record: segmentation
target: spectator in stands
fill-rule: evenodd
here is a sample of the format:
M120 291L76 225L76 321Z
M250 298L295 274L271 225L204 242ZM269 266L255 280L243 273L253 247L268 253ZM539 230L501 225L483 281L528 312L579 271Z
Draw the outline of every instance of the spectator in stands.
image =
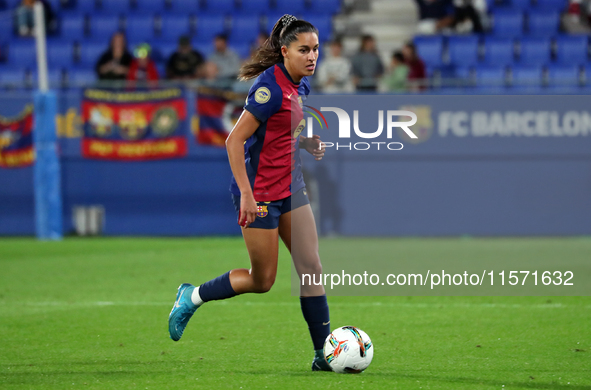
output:
M387 90L391 92L402 92L407 91L408 85L408 80L409 68L404 61L404 57L401 51L397 51L393 53L390 70L389 71L384 78L384 84Z
M455 10L453 0L415 0L419 8L419 18L420 20L417 26L417 32L420 34L435 34L440 32L445 29L452 27L455 19Z
M166 69L168 78L180 80L194 79L200 77L202 72L202 67L205 62L202 54L196 50L192 48L190 38L187 36L180 36L179 43L177 51L172 54L167 63Z
M591 34L591 0L570 0L567 10L561 17L562 24L566 32L572 34Z
M232 50L228 48L227 41L227 36L224 34L218 34L214 39L214 47L215 51L208 60L214 62L218 69L218 78L223 79L235 79L237 76L241 65L241 61L238 55Z
M116 32L112 37L109 49L102 54L95 68L97 75L100 80L125 80L133 59L132 55L128 52L125 35L121 32Z
M347 93L354 92L354 86L351 79L351 64L349 60L342 56L342 44L340 40L337 39L330 43L330 51L331 55L323 60L320 64L318 68L316 80L324 93Z
M21 5L18 6L16 10L17 23L19 36L32 36L34 33L34 15L33 8L35 3L39 2L43 5L46 31L48 34L54 31L56 23L55 15L50 4L46 1L42 0L22 0Z
M151 48L149 44L143 43L137 46L134 50L134 57L130 65L127 80L132 81L157 81L159 77L155 62L150 56L151 52Z
M479 13L476 8L476 3L472 0L454 0L455 7L454 22L453 24L456 32L461 33L483 33L484 30ZM486 9L486 3L478 1L478 3Z
M375 40L372 35L365 35L361 37L361 45L360 50L352 59L352 71L354 78L354 82L358 91L376 91L379 78L383 75L384 69L382 62L377 52Z
M418 55L414 43L408 41L403 48L402 53L403 51L404 60L409 69L408 76L409 84L409 88L414 91L425 89L426 71L425 64Z

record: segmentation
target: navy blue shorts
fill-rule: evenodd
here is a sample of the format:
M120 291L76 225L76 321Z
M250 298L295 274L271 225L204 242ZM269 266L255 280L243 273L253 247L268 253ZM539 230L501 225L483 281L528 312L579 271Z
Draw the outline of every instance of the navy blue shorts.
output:
M257 202L258 210L255 221L249 225L249 228L274 229L279 227L279 219L281 215L296 209L302 206L310 203L307 194L306 188L305 187L288 197L280 200L268 202ZM239 222L240 214L240 203L241 197L232 194L232 199L238 219Z

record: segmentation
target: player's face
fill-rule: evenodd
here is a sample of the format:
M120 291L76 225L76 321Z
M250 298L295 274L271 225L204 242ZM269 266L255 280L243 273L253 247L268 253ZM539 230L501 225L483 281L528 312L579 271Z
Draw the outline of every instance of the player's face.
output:
M317 33L308 32L310 33L300 33L297 40L291 43L288 48L285 49L284 56L289 64L290 71L294 73L292 77L300 79L305 76L310 76L314 74L319 53L319 45Z

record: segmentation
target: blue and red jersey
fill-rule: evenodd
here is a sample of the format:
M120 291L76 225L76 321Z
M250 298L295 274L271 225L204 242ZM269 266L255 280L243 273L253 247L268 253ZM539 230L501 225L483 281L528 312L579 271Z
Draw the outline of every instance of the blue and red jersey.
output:
M305 126L305 121L303 117L303 102L310 91L309 83L305 77L299 83L295 83L288 73L284 65L280 63L269 68L259 75L249 92L244 109L248 111L261 122L255 133L245 143L245 160L247 172L255 200L259 202L263 202L279 200L287 197L304 187L298 138ZM230 191L235 195L240 196L240 191L233 176Z

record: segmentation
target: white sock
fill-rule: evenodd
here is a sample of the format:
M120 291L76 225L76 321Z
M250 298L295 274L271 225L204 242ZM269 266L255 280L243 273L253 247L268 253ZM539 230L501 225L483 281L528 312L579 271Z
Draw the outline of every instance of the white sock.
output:
M199 306L203 304L204 303L199 294L199 286L197 286L193 291L191 297L192 302L194 305Z

